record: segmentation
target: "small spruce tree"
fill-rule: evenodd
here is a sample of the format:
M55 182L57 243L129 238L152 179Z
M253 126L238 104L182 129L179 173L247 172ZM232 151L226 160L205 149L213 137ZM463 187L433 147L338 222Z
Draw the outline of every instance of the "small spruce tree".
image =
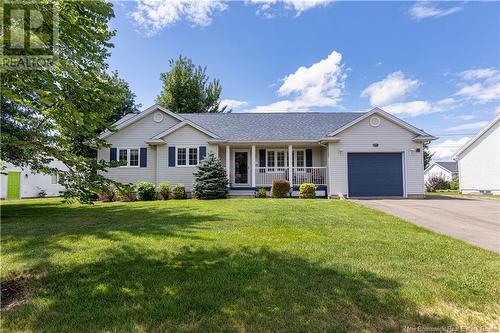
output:
M222 164L218 158L216 158L214 154L210 153L198 165L194 173L193 194L196 198L203 199L213 199L226 198L228 191L228 181L226 173Z

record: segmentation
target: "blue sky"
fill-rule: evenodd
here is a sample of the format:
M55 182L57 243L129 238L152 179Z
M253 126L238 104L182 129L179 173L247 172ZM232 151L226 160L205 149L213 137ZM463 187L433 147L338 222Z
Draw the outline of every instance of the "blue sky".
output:
M223 87L222 99L236 112L345 111L363 111L378 106L441 138L433 144L437 160L449 159L457 148L500 112L500 2L329 2L322 0L249 1L241 2L208 1L195 3L184 0L140 0L115 2L115 16L110 26L117 30L109 68L117 71L129 84L144 108L152 105L161 88L160 73L168 70L168 60L181 54L191 58L197 64L206 66L211 77L220 79Z

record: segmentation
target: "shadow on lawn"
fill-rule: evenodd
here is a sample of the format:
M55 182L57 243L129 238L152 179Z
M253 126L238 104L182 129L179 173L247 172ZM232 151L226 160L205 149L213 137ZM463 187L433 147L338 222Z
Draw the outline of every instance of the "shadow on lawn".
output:
M187 206L178 206L172 207L166 202L153 206L144 206L139 203L129 203L107 204L92 206L73 206L54 202L54 204L48 203L27 205L23 204L16 204L2 207L2 250L4 254L12 255L29 262L37 262L37 266L47 266L48 259L55 253L73 250L57 243L58 239L74 240L75 244L84 237L93 237L99 239L123 241L120 237L127 236L148 237L152 236L165 237L171 237L194 240L202 239L194 233L205 229L200 224L206 222L223 220L219 215L204 212L198 208ZM14 246L8 246L11 241Z
M414 326L420 324L437 326L454 324L450 319L421 316L414 304L401 295L399 282L378 276L372 273L347 267L325 267L288 254L261 249L257 251L241 248L234 250L208 250L184 248L180 253L169 255L150 252L144 248L124 247L103 261L75 267L62 272L50 267L48 275L31 283L37 291L30 303L4 313L3 324L5 330L62 331L98 331L103 332L148 331L158 332L169 331L334 331L400 331L404 325Z

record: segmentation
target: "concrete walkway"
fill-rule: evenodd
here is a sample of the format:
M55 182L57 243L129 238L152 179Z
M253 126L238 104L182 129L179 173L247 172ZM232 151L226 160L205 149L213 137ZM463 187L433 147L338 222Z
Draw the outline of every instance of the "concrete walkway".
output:
M425 199L401 199L351 200L364 205L394 215L430 230L456 238L494 252L500 253L500 200L494 199L449 197L445 196L431 196Z

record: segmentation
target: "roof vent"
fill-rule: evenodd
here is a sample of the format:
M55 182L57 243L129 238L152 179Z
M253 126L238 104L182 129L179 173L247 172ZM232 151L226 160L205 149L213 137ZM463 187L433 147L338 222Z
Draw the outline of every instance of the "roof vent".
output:
M372 116L369 121L369 122L372 127L376 127L380 126L381 121L379 117L375 116Z

